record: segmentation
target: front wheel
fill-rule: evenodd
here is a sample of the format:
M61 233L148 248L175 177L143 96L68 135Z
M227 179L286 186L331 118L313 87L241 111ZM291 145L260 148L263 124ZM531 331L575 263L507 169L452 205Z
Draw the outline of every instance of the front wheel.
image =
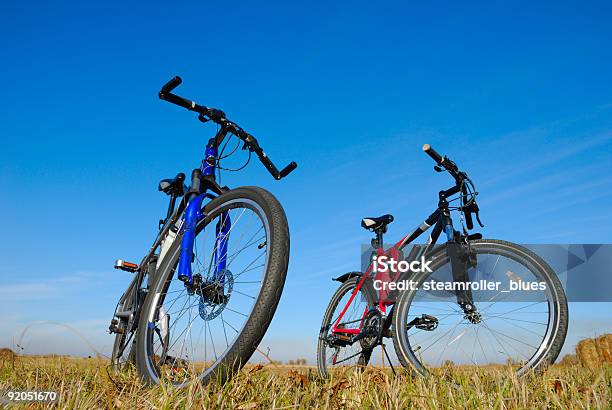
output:
M157 383L163 378L180 388L196 378L205 383L214 380L223 382L246 363L257 347L265 333L276 309L285 281L289 255L289 233L285 213L276 198L262 188L242 187L224 193L207 204L202 211L206 216L197 224L192 265L194 285L188 286L177 278L176 270L178 265L182 234L178 236L161 263L154 281L150 286L140 317L136 354L137 367L144 381L151 384Z
M393 315L393 338L395 350L402 365L411 367L422 375L427 375L436 369L453 363L462 367L499 365L510 366L521 376L531 369L542 370L557 358L565 339L568 323L568 310L566 297L561 284L554 271L538 256L524 247L504 241L484 239L469 242L476 255L476 264L468 269L467 283L471 286L473 309L466 311L466 306L459 305L453 285L454 280L446 246L440 246L429 256L431 272L420 273L413 279L414 285L400 294Z

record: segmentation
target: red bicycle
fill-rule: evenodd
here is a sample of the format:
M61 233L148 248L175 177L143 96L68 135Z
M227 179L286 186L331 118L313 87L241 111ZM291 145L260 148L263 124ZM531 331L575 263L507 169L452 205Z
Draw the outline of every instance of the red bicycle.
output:
M480 233L469 234L475 217L481 226L475 186L466 173L447 157L443 157L427 144L422 149L436 162L435 171L448 173L456 182L451 188L440 191L436 210L413 231L385 250L382 238L394 217L390 215L362 219L361 226L375 234L372 244L372 261L365 272L350 272L334 279L342 284L332 297L324 316L318 342L317 362L320 376L327 377L334 366L366 366L371 361L374 348L382 345L385 353L383 338L392 338L397 357L404 367L410 367L422 375L427 375L434 369L451 363L469 366L500 364L512 366L520 376L530 369L541 370L557 358L566 336L568 320L567 302L563 288L554 271L539 257L524 247L501 240L483 239ZM414 245L404 254L408 245L433 226L425 245ZM461 230L455 230L451 216L453 210L461 215ZM443 231L448 241L441 245L435 245ZM380 261L394 261L395 269L389 269L389 262L381 265ZM403 265L407 270L397 269Z

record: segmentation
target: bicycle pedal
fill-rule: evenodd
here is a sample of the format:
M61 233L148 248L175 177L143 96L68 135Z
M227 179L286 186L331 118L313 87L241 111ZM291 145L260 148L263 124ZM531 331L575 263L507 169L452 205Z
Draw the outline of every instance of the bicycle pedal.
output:
M351 341L352 337L350 334L336 333L336 338L342 341L347 341L345 342Z
M422 314L421 318L417 318L417 322L415 323L415 327L421 330L430 331L431 331L435 330L438 326L439 321L438 320L435 316L433 316L426 314Z
M109 327L109 333L114 333L123 334L125 330L125 329L119 326L119 322L117 319L113 319Z
M131 262L123 261L125 260L117 259L113 268L129 272L135 272L139 269L139 265Z
M331 347L337 348L344 347L348 346L352 344L352 339L351 335L343 334L339 333L335 333L329 338L327 338L327 344Z

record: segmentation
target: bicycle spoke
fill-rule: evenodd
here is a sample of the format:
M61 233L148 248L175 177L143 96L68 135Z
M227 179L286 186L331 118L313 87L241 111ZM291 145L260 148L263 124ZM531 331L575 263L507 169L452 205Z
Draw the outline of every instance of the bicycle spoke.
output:
M240 291L236 290L234 290L234 292L250 298L254 300L256 299L256 297L251 295L249 295Z
M544 335L541 335L535 332L517 324L512 322L510 322L511 318L498 318L505 321L509 324L516 327L531 333L539 337L541 337ZM533 323L537 323L535 322L530 322Z
M221 318L221 322L223 327L224 337L226 342L226 346L229 347L229 343L228 341L226 329L225 324L225 320L223 319L223 315L222 313L220 314Z
M245 314L234 310L230 308L226 307L225 309L227 310L243 316L248 318L248 315Z
M210 337L211 343L213 349L213 353L215 357L215 360L219 359L218 358L215 347L210 325L208 322L204 322L208 324L208 329Z

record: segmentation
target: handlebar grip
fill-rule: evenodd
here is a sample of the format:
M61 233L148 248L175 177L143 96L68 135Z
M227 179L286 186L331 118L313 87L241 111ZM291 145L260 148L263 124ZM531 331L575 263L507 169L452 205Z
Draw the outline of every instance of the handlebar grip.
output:
M178 76L175 76L170 80L161 88L160 93L161 94L167 94L169 93L179 85L182 83L182 79Z
M297 164L293 161L284 168L279 172L275 165L270 159L264 152L259 145L256 139L251 135L247 133L243 133L245 134L244 142L248 144L250 150L256 153L256 154L262 163L272 176L277 180L279 180L285 177L290 173L297 168Z
M423 151L431 157L436 163L441 164L443 161L443 157L428 144L424 144L423 147Z
M294 161L293 161L290 163L284 168L280 171L278 180L285 177L290 173L297 168L297 163Z

